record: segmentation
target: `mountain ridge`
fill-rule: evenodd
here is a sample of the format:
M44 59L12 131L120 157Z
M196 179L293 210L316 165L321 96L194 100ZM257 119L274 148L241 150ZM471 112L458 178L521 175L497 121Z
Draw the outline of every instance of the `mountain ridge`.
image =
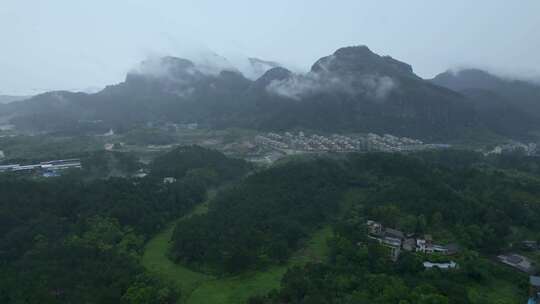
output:
M310 71L302 74L294 73L281 66L272 66L253 81L234 68L225 68L217 72L190 60L169 56L142 62L138 68L129 72L123 82L109 86L94 94L58 92L54 94L42 94L20 103L0 107L0 115L13 117L12 122L18 127L29 130L59 131L67 125L78 124L82 121L100 121L103 129L114 128L121 131L146 122L195 122L211 128L239 127L263 130L311 129L332 132L365 132L388 133L434 140L459 138L462 131L466 129L485 130L478 114L479 109L467 94L441 84L434 80L425 80L415 74L411 65L388 56L381 56L373 52L366 46L352 46L338 49L333 53L314 62ZM258 59L252 60L270 65L275 63ZM47 121L55 121L56 125L47 126ZM35 121L44 121L38 126Z
M464 69L459 71L448 71L438 75L429 81L435 84L462 93L472 103L479 115L481 121L491 129L502 135L510 137L527 137L529 133L540 129L540 85L527 81L504 78L480 69Z

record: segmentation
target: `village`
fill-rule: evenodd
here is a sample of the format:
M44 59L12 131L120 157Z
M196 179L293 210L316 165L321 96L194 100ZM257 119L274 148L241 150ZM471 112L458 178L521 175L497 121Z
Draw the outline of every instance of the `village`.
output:
M397 261L402 250L409 252L414 252L426 254L437 254L450 257L459 253L460 249L459 245L455 244L449 244L445 245L435 244L431 235L427 234L420 236L416 235L413 233L405 233L401 231L387 227L385 227L380 223L373 220L368 220L366 224L368 231L368 238L369 238L378 242L382 245L390 249L390 259L393 261ZM430 261L425 261L423 264L426 269L434 268L445 269L453 269L458 267L457 263L449 260L449 261L442 263L437 263Z
M451 146L444 144L426 144L420 140L406 137L399 137L389 134L385 134L381 136L373 133L351 136L334 134L327 136L315 134L307 135L300 130L298 133L287 132L280 134L271 132L263 135L257 135L254 140L256 145L286 152L290 151L311 152L357 152L374 151L391 152L412 151L437 148L447 148Z
M454 243L446 244L438 244L434 242L433 238L430 234L418 235L411 233L405 233L399 230L383 226L380 222L369 220L366 222L368 238L377 242L383 246L389 249L389 258L396 263L402 251L419 253L424 255L423 267L427 270L432 269L438 269L444 271L459 269L459 264L451 258L460 253L460 246ZM499 254L496 258L498 262L515 270L525 273L529 275L529 299L527 304L540 304L540 276L534 275L537 271L535 263L525 256L515 253ZM540 245L535 241L529 241L527 240L520 243L521 249L528 251L540 251Z
M491 151L484 153L485 155L496 154L500 155L501 154L522 153L528 156L538 156L540 151L539 150L536 143L524 143L517 141L511 141L511 142L494 147Z

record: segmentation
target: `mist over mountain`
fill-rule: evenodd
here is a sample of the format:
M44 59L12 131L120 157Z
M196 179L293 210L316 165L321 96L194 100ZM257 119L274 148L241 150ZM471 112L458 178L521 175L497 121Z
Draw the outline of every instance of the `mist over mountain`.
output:
M430 81L436 84L459 92L470 89L480 89L494 92L504 98L511 100L517 106L525 110L529 111L533 110L540 115L540 85L531 81L532 82L501 77L479 69L464 69L456 72L450 71L440 74Z
M278 67L282 65L276 62L259 59L259 58L250 57L247 59L248 65L248 69L241 69L246 77L253 79L257 79L269 70Z
M365 46L341 48L334 53L315 62L307 74L296 74L281 70L271 70L273 78L268 74L262 77L267 85L264 92L260 92L258 99L261 106L272 120L265 120L260 123L266 128L290 128L301 127L325 130L386 132L419 137L449 137L460 128L474 125L474 114L460 95L446 89L435 86L415 75L409 65L391 58L380 56L372 52Z
M540 128L540 85L530 82L500 77L485 71L477 69L466 69L455 72L451 70L438 75L430 81L436 84L454 90L463 94L473 103L475 108L479 114L481 120L491 129L506 136L523 137L529 132Z
M4 95L0 95L0 104L6 104L11 102L23 100L31 97L29 96L18 96Z
M504 83L511 83L530 86L531 85L538 86L538 82L534 78L520 77L514 74L510 75L507 75L501 72L492 72L487 69L475 68L462 68L460 69L450 69L437 75L433 79L434 82L440 82L450 86L457 90L473 87L487 89L494 88L494 85Z
M194 61L170 56L149 58L127 74L124 82L109 86L96 94L54 92L38 95L28 100L0 107L0 114L21 129L60 132L67 130L103 130L114 128L120 131L141 124L152 122L198 123L211 128L242 127L263 130L311 129L332 132L376 132L431 139L456 139L465 130L489 130L498 134L510 136L526 133L537 126L525 109L536 107L540 116L540 107L537 101L538 87L524 82L504 80L480 71L466 71L456 74L444 73L429 81L417 76L410 65L388 56L381 56L372 52L366 45L342 48L316 61L307 73L294 73L274 62L253 58L248 59L250 68L233 66L226 58L217 55ZM510 99L516 104L507 104Z

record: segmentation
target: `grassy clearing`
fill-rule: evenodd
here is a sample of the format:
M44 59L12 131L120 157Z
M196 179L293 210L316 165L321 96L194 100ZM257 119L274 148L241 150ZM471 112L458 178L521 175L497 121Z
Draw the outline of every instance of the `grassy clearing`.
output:
M184 295L189 294L203 282L214 279L214 277L209 275L197 272L181 266L172 262L167 256L170 245L170 241L175 227L178 222L186 219L194 215L207 213L209 201L216 195L216 190L210 190L207 195L208 199L204 202L198 205L187 215L172 223L164 230L156 235L146 244L141 262L144 267L153 273L168 281L173 282L181 289Z
M205 282L195 289L191 295L187 299L188 304L237 303L245 303L248 298L255 295L261 295L265 294L271 290L279 287L281 279L287 268L286 266L275 266L266 270L257 272L243 274L239 276L210 280Z
M179 266L167 258L166 254L170 245L169 243L176 223L173 223L165 230L157 235L147 243L142 260L142 263L145 268L156 274L164 279L175 283L181 289L184 294L192 291L203 282L213 279L213 277L200 273L192 271L184 267Z
M484 303L507 304L526 303L526 292L519 288L514 284L510 284L506 281L502 280L492 280L489 284L470 286L468 289L468 295L471 300L471 303L476 304Z
M251 272L232 277L221 278L207 281L198 286L187 300L187 304L238 303L245 303L248 298L257 295L263 295L274 289L279 288L281 279L289 267L297 265L302 265L308 262L319 262L325 259L328 254L328 249L326 245L326 241L332 234L331 226L325 226L312 235L303 248L293 255L286 265L278 265L272 266L262 271Z
M328 251L325 240L333 234L330 226L325 226L312 235L303 248L294 254L286 265L275 265L261 271L245 273L237 276L221 278L193 271L181 265L173 263L166 256L169 246L169 241L174 230L175 222L148 242L142 260L144 267L164 279L174 283L181 289L184 300L189 304L214 304L243 303L250 297L264 294L279 287L281 279L288 267L295 265L301 265L311 261L316 262L322 261L327 257ZM187 218L194 214L202 214L206 212L208 207L208 201L196 207L193 212L183 218Z

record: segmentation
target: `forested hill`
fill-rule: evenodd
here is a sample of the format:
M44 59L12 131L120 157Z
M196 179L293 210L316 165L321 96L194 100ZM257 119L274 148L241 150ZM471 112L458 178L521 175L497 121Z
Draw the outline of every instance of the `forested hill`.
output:
M454 240L471 249L487 253L495 253L506 245L506 238L511 236L510 227L535 227L539 225L534 219L540 215L540 184L536 179L516 178L501 172L486 171L467 165L457 168L432 161L432 156L425 154L429 161L416 157L387 154L369 154L365 155L353 155L342 161L324 160L293 162L250 176L240 185L221 194L212 202L208 213L180 223L173 237L173 255L177 261L200 266L205 264L224 272L237 272L247 268L255 268L269 261L282 262L296 247L299 240L314 228L328 220L340 209L343 196L350 189L362 190L366 196L362 201L355 202L366 208L366 214L377 214L382 222L407 231L414 232L442 229ZM468 154L459 152L458 163L469 161ZM530 197L530 201L519 199L525 193ZM440 222L434 223L435 218L440 218Z
M246 174L252 168L245 163L199 147L182 147L158 158L150 167L157 171L142 179L116 178L86 180L75 174L47 180L7 174L0 177L0 303L138 303L149 304L182 303L182 290L143 268L140 259L146 240L204 200L207 189L225 182L233 182L210 200L208 212L186 218L176 225L171 241L171 251L162 253L189 268L212 272L217 279L263 272L275 265L289 268L291 253L300 251L308 238L321 228L333 232L325 248L328 259L320 259L314 264L292 267L282 279L280 288L266 295L259 294L248 303L447 303L456 304L492 302L493 298L505 297L507 303L519 303L527 287L525 275L498 265L489 259L492 255L515 249L511 244L519 244L525 236L538 238L540 209L540 164L537 158L519 156L507 157L487 157L473 152L437 151L406 155L392 154L352 154L334 158L312 157L283 161L273 167ZM374 219L387 227L418 235L430 234L437 241L460 244L461 252L451 258L459 264L459 269L446 272L425 270L421 263L427 259L449 259L405 252L393 263L385 249L367 238L366 219Z
M411 66L388 56L379 56L364 46L342 48L315 62L311 70L304 74L295 74L281 67L274 67L256 80L249 79L236 70L225 70L209 73L206 68L185 59L168 57L143 62L138 68L128 74L124 82L110 86L95 94L60 92L49 92L24 101L0 106L0 115L8 119L20 129L45 131L89 133L112 129L120 131L149 122L197 123L214 128L239 127L269 130L282 130L296 128L305 128L335 132L340 131L388 133L419 138L457 138L462 130L479 128L475 112L460 94L425 81L413 73Z
M220 193L210 206L209 212L204 215L195 216L178 224L172 237L173 243L171 254L176 261L197 266L209 267L220 272L236 273L262 266L270 262L283 262L298 245L298 241L318 225L327 220L329 216L338 210L344 170L334 162L322 161L293 163L276 167L251 176L238 186Z
M500 284L514 288L523 288L526 277L490 262L487 257L508 249L510 244L518 241L521 234L540 229L537 219L540 215L540 181L536 172L519 174L505 169L508 163L497 158L486 158L475 153L450 151L418 154L410 156L391 154L354 154L340 160L319 159L289 162L250 176L238 186L220 193L210 204L208 213L178 223L172 238L171 257L179 263L197 269L224 275L252 270L264 270L268 265L284 263L312 232L325 225L332 225L335 234L328 244L331 253L330 260L324 263L289 269L282 282L282 289L265 297L254 297L250 303L352 303L467 303L476 303L474 286ZM387 227L418 235L430 234L446 243L459 243L462 254L451 257L460 264L460 270L448 273L424 271L422 255L403 253L395 264L391 262L386 251L368 240L365 225L366 219L375 219ZM522 158L516 162L530 162L538 164L538 160ZM515 299L522 299L519 294L510 294Z
M249 167L242 161L227 158L221 154L196 147L187 147L162 156L173 164L181 164L185 174L175 174L176 181L164 184L163 176L158 173L145 178L114 178L89 180L78 174L66 174L62 177L44 180L3 173L0 177L0 303L126 303L175 303L180 297L180 290L148 274L140 264L142 249L147 239L162 229L172 220L189 212L193 206L205 200L207 189L220 183L244 176ZM192 162L196 153L199 162Z
M181 146L169 152L154 159L150 167L151 177L165 177L182 178L188 176L195 176L204 177L209 185L215 185L225 180L230 180L243 175L251 169L251 165L244 160L229 158L217 151L204 148L197 146Z

